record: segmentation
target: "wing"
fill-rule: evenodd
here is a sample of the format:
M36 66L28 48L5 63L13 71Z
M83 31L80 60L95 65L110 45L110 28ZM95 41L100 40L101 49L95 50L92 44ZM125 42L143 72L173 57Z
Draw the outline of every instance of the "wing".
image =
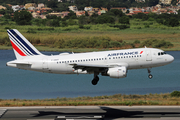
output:
M75 70L80 69L83 71L87 70L89 72L102 72L108 70L108 68L119 67L123 66L128 67L128 64L126 63L115 63L111 64L106 64L102 65L96 64L70 64L68 65L72 65Z

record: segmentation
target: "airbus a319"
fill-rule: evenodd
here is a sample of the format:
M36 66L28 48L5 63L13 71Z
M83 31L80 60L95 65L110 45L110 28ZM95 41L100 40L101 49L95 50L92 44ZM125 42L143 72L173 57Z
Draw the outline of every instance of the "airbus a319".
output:
M104 51L98 52L76 53L62 53L58 55L54 55L48 56L41 53L17 30L12 28L11 30L7 30L9 37L11 43L16 57L16 60L11 61L6 64L8 66L17 68L21 69L30 70L41 72L53 73L60 74L94 74L93 81L92 79L92 84L95 85L98 83L99 79L98 75L100 74L103 76L108 76L112 78L123 78L127 76L127 71L133 69L142 69L147 68L149 75L147 76L151 79L153 77L151 74L151 68L156 67L163 66L171 63L174 59L174 57L170 55L165 53L163 50L154 48L146 48L128 49L120 50Z

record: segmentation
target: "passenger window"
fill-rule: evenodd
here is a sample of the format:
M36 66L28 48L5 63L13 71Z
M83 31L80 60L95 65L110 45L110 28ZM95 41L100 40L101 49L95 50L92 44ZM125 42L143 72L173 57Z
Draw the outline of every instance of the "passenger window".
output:
M160 56L160 52L159 51L158 56Z

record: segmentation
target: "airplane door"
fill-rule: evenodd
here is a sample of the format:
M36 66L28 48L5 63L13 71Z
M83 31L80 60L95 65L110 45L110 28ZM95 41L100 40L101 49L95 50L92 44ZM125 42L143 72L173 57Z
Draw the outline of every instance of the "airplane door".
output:
M152 61L152 58L151 51L146 51L146 61Z
M48 66L48 59L43 59L43 62L42 67L43 71L47 71L49 69Z

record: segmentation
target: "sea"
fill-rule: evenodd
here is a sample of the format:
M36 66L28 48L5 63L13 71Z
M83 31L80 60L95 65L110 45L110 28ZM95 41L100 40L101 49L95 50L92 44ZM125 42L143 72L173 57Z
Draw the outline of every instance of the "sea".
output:
M37 72L8 67L6 64L9 61L16 59L13 50L0 50L0 99L47 99L60 97L59 98L65 97L70 98L88 96L92 97L97 96L109 95L120 94L138 94L142 95L149 94L153 94L170 93L176 90L180 92L180 51L168 51L165 53L171 54L176 59L170 64L165 66L153 68L151 69L153 77L152 79L149 79L147 69L129 70L126 78L117 79L111 78L107 76L103 76L99 75L100 80L97 85L91 85L91 81L93 78L93 74L78 74L80 75L75 74L71 75L65 74L54 74ZM53 54L54 55L59 54L59 52L43 52L43 54L49 55Z

